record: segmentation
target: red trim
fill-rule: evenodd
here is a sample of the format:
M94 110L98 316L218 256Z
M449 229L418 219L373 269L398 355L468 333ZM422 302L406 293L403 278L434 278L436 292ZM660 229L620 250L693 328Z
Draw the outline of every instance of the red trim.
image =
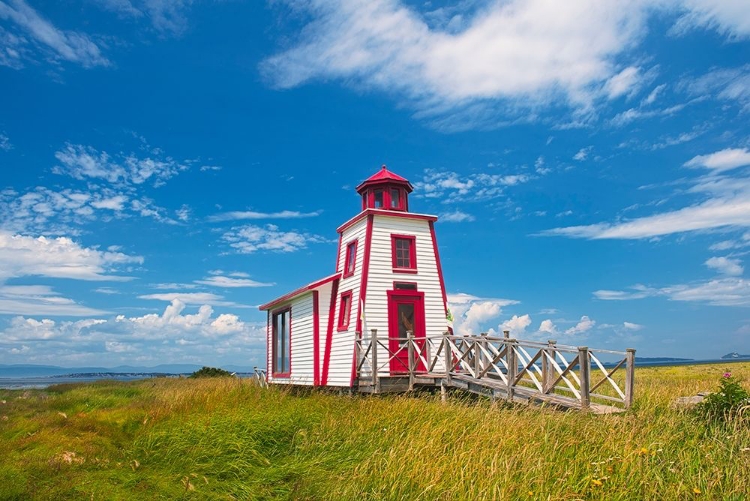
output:
M374 221L374 213L366 211L368 215L364 251L362 276L360 284L360 296L357 307L357 319L355 336L362 331L362 307L365 303L369 273L369 267ZM356 375L356 367L357 363L356 354L356 349L353 349L352 356L352 369L350 379L350 387L353 386Z
M321 383L323 386L327 385L330 362L333 331L335 312L336 301L338 297L338 290L339 280L335 280L333 283L331 292L328 323L325 351L323 361L323 367L321 377Z
M267 313L267 333L266 337L267 355L266 378L266 382L268 382L271 376L272 366L272 356L271 352L272 348L272 337L271 314L270 309Z
M257 308L262 311L271 309L286 301L290 300L297 296L326 284L340 277L340 273L334 274L299 288L276 299L268 303L262 305Z
M319 337L320 333L319 318L319 291L314 290L312 294L313 304L313 365L314 376L313 378L314 386L318 386L320 382L319 379L319 368L320 364L319 355Z
M388 170L384 164L380 170L356 187L356 191L360 194L365 187L374 185L389 184L393 184L403 186L409 192L413 191L413 188L410 182L404 178Z
M416 236L412 235L391 234L392 256L392 271L396 273L417 273L416 248ZM397 262L396 243L397 240L408 240L411 242L409 247L410 261L411 266L406 267L398 266Z
M342 278L347 278L353 275L356 269L356 256L358 244L358 240L356 239L347 244L344 263L344 272ZM347 270L350 259L350 250L353 255L354 259L352 263L352 267L351 270Z
M350 323L351 315L353 309L352 300L353 295L351 290L341 293L340 297L338 314L337 331L347 331ZM344 315L345 310L344 307L344 299L348 299L348 311L346 315Z
M443 275L440 257L436 237L436 233L434 227L434 222L430 221L429 225L432 241L436 264L442 295L446 317L446 322L447 320L448 309L447 302L447 297Z
M396 217L419 220L437 221L437 216L398 211L377 209L368 208L364 210L337 228L337 232L341 233L362 219L363 217L373 215L379 215L391 217Z
M289 363L288 372L275 372L275 367L273 366L274 356L272 355L273 378L290 378L292 371L292 309L290 305L289 307L282 308L272 312L272 317L289 311L289 341L288 345ZM272 337L273 339L273 332L274 324L273 320L271 326ZM275 344L272 339L272 351L275 347Z

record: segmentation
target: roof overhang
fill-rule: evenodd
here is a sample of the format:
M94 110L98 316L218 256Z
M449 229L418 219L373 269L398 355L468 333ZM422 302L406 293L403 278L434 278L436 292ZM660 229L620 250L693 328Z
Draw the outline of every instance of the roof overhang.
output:
M304 286L297 289L258 307L259 311L265 311L273 309L278 306L294 299L297 297L321 287L341 277L341 273L336 273L334 274Z

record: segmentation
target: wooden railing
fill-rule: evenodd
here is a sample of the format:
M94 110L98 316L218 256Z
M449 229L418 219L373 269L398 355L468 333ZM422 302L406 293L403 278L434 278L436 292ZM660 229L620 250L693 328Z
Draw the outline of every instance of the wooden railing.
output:
M357 336L356 345L358 381L363 384L379 389L381 378L409 376L409 388L413 388L420 377L440 378L450 386L457 380L502 391L507 399L522 398L565 402L572 401L585 410L593 403L629 408L633 401L634 369L635 349L624 351L596 350L583 346L577 347L558 344L554 341L542 342L517 340L509 337L494 337L483 334L478 336L457 336L446 333L439 337L415 338L409 331L406 338L381 338L374 329L367 337Z

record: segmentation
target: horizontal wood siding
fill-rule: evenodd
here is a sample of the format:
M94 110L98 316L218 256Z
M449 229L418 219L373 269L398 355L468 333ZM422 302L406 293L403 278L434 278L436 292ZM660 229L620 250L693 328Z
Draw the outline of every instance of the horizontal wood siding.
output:
M354 275L340 279L336 301L327 386L350 386L353 360L355 332L357 324L357 318L360 289L362 276L367 222L367 217L363 219L345 230L342 235L342 240L337 261L339 270L343 271L347 245L354 240L358 239L355 270ZM339 314L341 292L352 291L352 302L348 330L340 332L337 329Z
M378 337L384 340L388 335L388 310L387 291L393 290L393 281L416 282L418 291L424 292L425 331L427 336L436 338L435 351L439 345L439 338L447 329L447 323L441 288L429 224L426 220L413 219L376 215L374 220L365 310L366 330L378 329ZM417 273L393 273L392 268L392 234L411 235L416 236L416 251ZM379 361L384 362L388 360L388 352L382 347L378 352ZM434 370L443 370L442 363Z
M291 308L291 376L287 378L273 378L272 371L271 358L269 355L268 367L269 381L279 384L314 385L313 358L313 307L312 292L310 291L295 298L290 302ZM269 339L268 346L272 346L271 339L272 326L268 325ZM283 304L278 307L283 309Z

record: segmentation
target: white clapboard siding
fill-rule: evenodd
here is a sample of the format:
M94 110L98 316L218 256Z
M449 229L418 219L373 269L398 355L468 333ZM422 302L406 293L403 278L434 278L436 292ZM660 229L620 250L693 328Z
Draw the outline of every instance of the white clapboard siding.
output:
M335 306L327 384L329 386L350 386L353 364L355 334L359 307L360 286L362 278L367 222L367 218L363 218L345 230L342 234L337 264L338 270L343 272L339 285ZM341 295L348 291L352 291L352 302L348 330L339 332L337 328L338 323ZM355 271L352 276L343 278L344 263L347 245L354 240L358 241L356 254Z
M313 309L313 295L310 291L292 299L290 303L291 309L291 374L289 378L274 378L272 372L272 362L269 356L269 381L280 384L313 385L314 381L313 360L313 325L314 320ZM272 346L271 339L269 335L269 346ZM273 326L269 326L269 333L271 332Z
M439 338L447 329L446 315L429 222L422 219L411 219L403 217L390 217L383 215L376 215L374 221L365 307L366 329L378 329L378 337L384 339L388 337L388 306L387 291L392 290L394 281L416 282L418 290L424 293L425 332L427 337L434 337L436 342L435 349L439 346ZM416 249L417 273L403 273L393 272L392 261L392 234L411 235L416 237ZM378 359L382 362L388 361L388 352L383 348L379 348ZM443 369L441 364L436 370Z
M319 360L318 375L319 381L322 381L323 364L327 339L327 332L329 321L329 316L331 296L333 286L333 282L327 282L327 283L318 288L319 296L318 303L319 317L319 354L318 352Z

